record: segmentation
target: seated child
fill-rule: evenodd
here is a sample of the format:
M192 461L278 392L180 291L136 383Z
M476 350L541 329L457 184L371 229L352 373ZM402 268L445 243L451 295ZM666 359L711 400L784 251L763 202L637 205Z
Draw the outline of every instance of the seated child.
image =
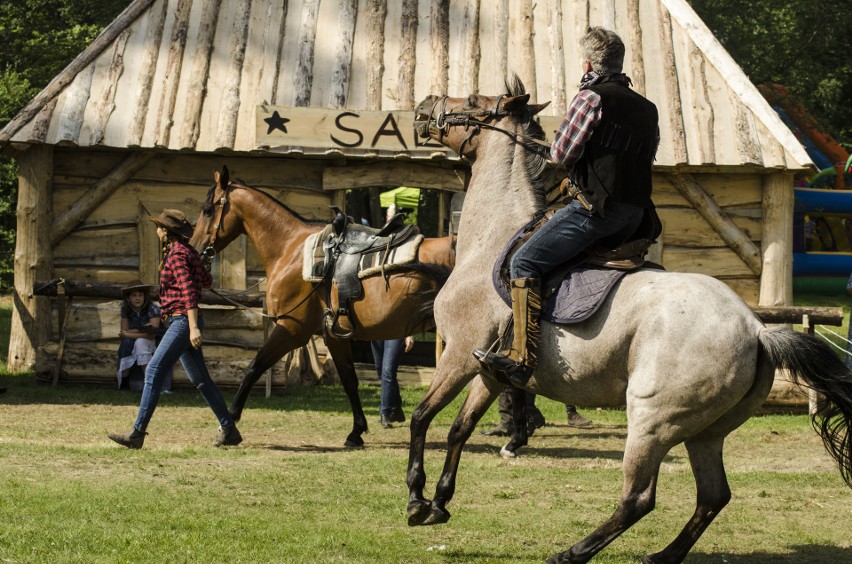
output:
M139 280L134 280L122 289L123 301L120 314L121 321L117 376L119 388L125 387L135 391L141 391L144 386L144 368L150 360L156 347L156 338L160 330L160 308L151 302L150 295L151 285L147 285ZM171 390L171 375L164 382L163 391Z

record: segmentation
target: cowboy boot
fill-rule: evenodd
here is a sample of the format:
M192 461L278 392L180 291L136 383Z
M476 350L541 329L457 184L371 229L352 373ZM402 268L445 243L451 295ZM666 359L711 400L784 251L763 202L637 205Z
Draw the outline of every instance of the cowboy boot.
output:
M567 423L569 427L579 428L583 428L591 426L593 422L589 419L584 417L578 413L576 407L571 405L566 405Z
M108 434L108 438L123 446L132 449L140 449L143 445L145 437L147 433L134 428L132 431L122 434L114 434L112 433Z
M512 404L511 392L508 387L498 396L498 410L500 418L497 426L491 429L481 431L480 434L488 436L508 436L512 435L513 427Z
M475 350L473 354L483 365L486 370L490 370L497 377L503 376L514 386L520 388L525 387L537 363L537 355L540 338L540 319L542 306L540 280L533 278L519 278L510 281L514 326L513 344L511 348L501 353L491 353L481 349Z

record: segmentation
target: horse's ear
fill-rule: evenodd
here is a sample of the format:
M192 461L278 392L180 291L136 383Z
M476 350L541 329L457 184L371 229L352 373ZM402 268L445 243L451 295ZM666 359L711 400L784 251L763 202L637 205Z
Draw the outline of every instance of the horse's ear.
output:
M513 113L520 110L525 107L529 100L530 95L529 93L517 96L506 97L504 100L502 109L508 113Z
M528 105L531 117L537 114L550 105L550 101L540 104L532 104Z
M217 180L221 187L226 189L229 183L229 171L227 166L223 165L221 173L218 175L219 177Z

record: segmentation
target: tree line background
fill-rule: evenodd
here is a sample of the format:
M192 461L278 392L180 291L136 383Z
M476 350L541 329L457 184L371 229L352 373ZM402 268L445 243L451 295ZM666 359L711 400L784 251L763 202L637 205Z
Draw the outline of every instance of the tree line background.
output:
M824 131L836 138L847 151L852 148L852 7L849 0L749 0L688 0L692 6L754 83L777 83L785 86L815 118ZM0 129L4 126L117 16L131 0L0 0ZM0 156L0 293L12 288L16 221L17 167L11 158Z

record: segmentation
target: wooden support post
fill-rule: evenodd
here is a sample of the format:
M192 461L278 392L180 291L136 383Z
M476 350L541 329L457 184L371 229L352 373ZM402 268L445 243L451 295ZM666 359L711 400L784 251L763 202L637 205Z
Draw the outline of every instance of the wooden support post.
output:
M19 176L16 243L14 261L14 300L8 358L8 369L15 371L29 370L35 364L37 347L48 343L50 336L50 304L47 298L33 296L33 286L37 279L50 279L52 275L52 247L50 243L50 233L52 210L52 199L51 188L53 165L53 150L52 146L38 145L30 148L18 158Z
M809 388L807 391L808 397L808 411L811 416L816 415L819 410L820 403L823 398L819 393L814 390ZM815 328L808 313L807 314L802 315L802 322L803 332L809 335L813 336L815 332Z
M760 284L759 305L764 306L776 306L792 304L792 242L794 197L792 176L785 173L773 173L765 177L763 184L762 270Z
M272 390L273 371L271 367L267 370L266 376L265 389L265 397L267 398L271 397ZM263 342L266 343L269 336L269 320L266 318L262 318L263 328ZM265 316L268 312L266 299L264 296L263 301L262 312Z
M65 346L67 332L66 331L67 324L70 317L73 296L64 296L64 285L60 284L57 289L59 293L58 296L58 332L59 340L55 364L52 381L52 386L55 387L58 385Z
M310 366L317 381L321 381L323 374L323 368L319 361L317 347L313 336L308 341L306 348L307 349Z

